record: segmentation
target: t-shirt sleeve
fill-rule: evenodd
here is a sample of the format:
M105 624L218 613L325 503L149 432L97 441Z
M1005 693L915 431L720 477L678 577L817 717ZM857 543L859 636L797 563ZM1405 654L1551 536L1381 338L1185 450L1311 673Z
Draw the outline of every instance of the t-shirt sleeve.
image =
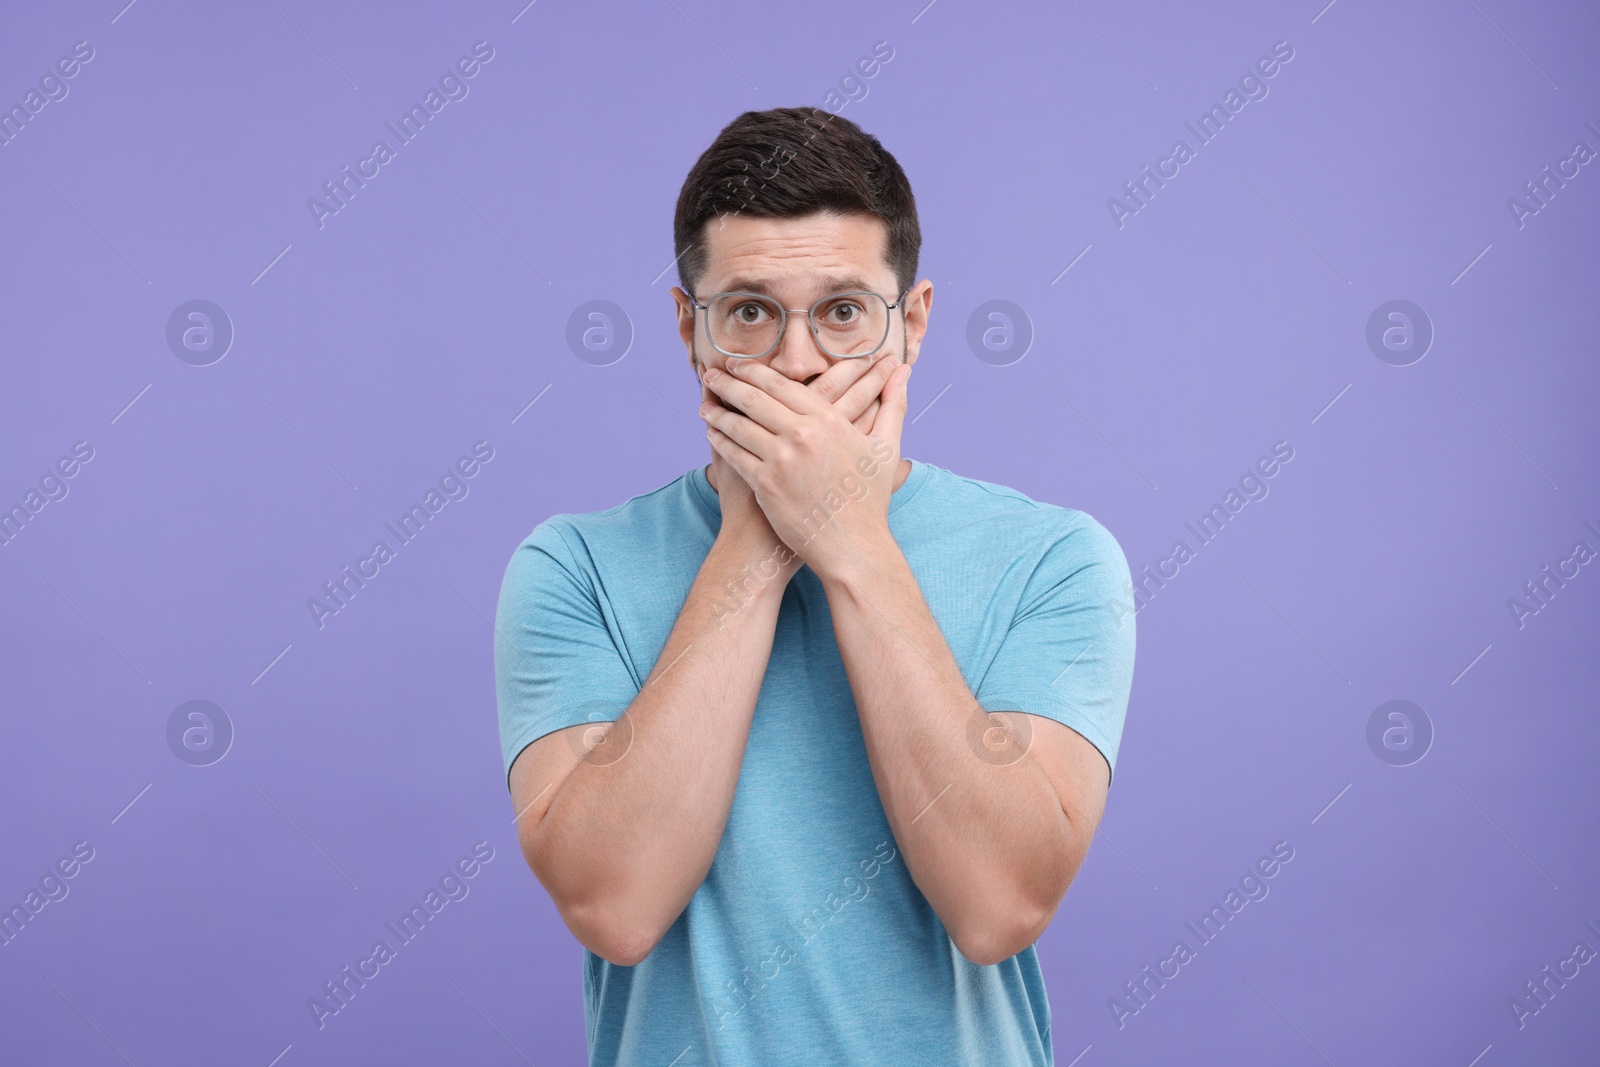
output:
M512 555L502 582L495 625L495 671L500 733L506 774L524 747L552 731L586 722L618 720L641 688L609 625L589 571L580 565L555 519L540 524Z
M1131 685L1135 644L1134 613L1129 608L1130 571L1123 553L1111 533L1084 512L1070 512L1067 526L1045 552L1025 585L1014 619L975 695L986 711L1018 711L1052 718L1066 725L1095 745L1114 773Z

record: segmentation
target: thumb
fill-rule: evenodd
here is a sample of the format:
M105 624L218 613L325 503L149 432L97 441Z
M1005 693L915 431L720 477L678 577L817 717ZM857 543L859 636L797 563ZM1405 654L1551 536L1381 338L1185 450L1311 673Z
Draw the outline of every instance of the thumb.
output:
M898 455L901 436L908 408L908 383L913 369L907 364L896 368L883 390L881 406L871 432L870 436L889 442L894 446Z
M870 435L878 412L881 408L881 401L875 398L870 403L867 409L851 423L862 435Z

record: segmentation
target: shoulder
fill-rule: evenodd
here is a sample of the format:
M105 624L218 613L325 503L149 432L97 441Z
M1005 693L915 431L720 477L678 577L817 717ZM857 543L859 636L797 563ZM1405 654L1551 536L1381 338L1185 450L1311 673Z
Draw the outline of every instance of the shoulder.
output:
M507 580L551 562L576 574L596 570L598 559L619 549L634 554L647 554L651 547L672 543L674 529L683 526L695 507L688 482L692 471L658 488L602 510L577 513L554 513L543 520L518 544L507 566Z
M1034 499L1011 487L966 476L929 464L930 470L924 493L935 514L964 525L973 524L1006 544L1024 542L1035 547L1042 558L1057 564L1104 565L1128 570L1121 547L1109 529L1086 511Z

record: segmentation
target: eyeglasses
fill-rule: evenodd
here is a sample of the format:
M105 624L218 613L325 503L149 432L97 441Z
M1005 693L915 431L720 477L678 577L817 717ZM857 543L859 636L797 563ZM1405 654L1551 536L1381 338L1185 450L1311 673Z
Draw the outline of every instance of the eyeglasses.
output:
M880 349L887 339L890 327L890 311L901 306L909 288L892 303L873 291L857 291L833 294L820 299L808 309L786 309L773 298L751 292L732 291L717 294L701 305L691 293L692 307L706 311L706 338L716 351L731 358L760 358L775 350L784 336L788 314L807 314L812 334L821 350L831 358L848 359L868 357Z

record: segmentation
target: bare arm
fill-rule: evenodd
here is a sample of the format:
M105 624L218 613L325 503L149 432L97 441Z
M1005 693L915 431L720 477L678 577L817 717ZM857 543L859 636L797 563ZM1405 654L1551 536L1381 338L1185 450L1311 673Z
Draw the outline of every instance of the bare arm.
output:
M782 592L802 561L778 539L738 472L714 455L712 474L723 516L721 529L695 580L651 675L615 726L577 725L546 735L524 749L511 768L510 784L523 853L575 937L593 952L614 963L631 967L643 960L683 910L711 867L732 803L755 705L770 654ZM813 383L813 392L865 426L876 416L890 366L841 363Z
M601 744L596 726L573 726L544 737L525 749L513 765L510 782L524 855L577 939L596 954L625 967L640 963L679 915L710 869L732 802L753 711L768 660L783 589L799 564L789 552L771 555L778 543L736 533L718 539L702 566L649 680ZM728 583L766 559L789 560L737 611L729 610Z
M823 579L839 645L855 698L876 786L909 871L966 959L986 966L1009 958L1037 940L1047 926L1084 859L1105 805L1110 770L1098 750L1080 735L1052 719L1009 711L990 718L969 690L903 556L890 539L852 571Z
M1031 944L1047 926L1086 853L1105 803L1110 769L1093 744L1061 723L1014 708L997 728L968 688L887 521L897 471L910 368L886 384L882 408L866 440L792 382L759 365L742 366L710 385L746 414L714 415L714 446L744 475L773 525L818 575L826 592L838 645L853 693L877 790L908 870L963 955L977 964L996 964ZM1012 761L987 760L969 741L974 724L979 738L992 729L1031 737ZM820 509L814 503L857 474L866 490L839 509Z

